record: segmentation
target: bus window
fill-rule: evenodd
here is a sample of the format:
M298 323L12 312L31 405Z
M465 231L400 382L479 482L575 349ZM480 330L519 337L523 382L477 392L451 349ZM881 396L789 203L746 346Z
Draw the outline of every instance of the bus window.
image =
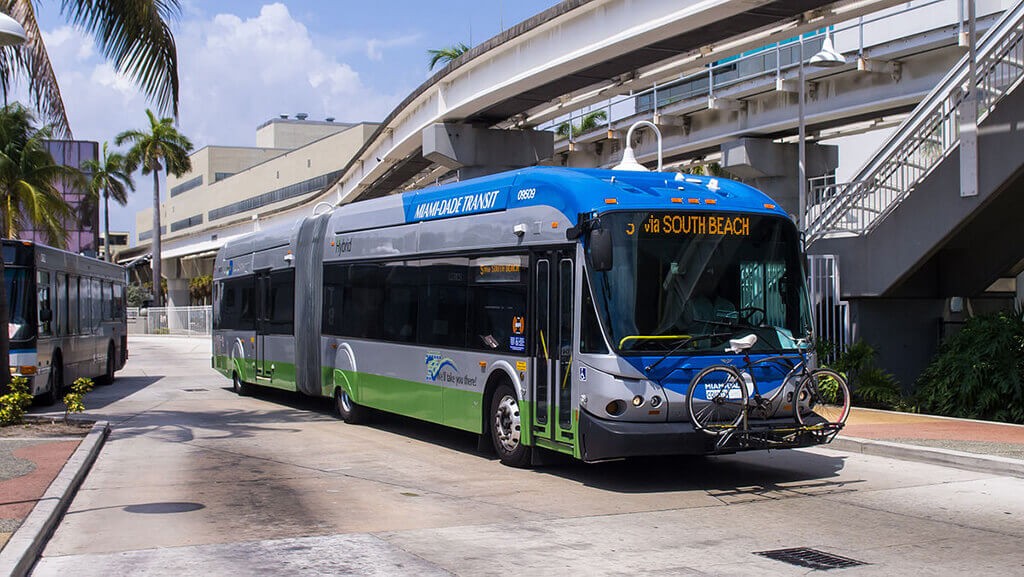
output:
M418 324L418 342L422 344L465 348L467 344L466 326L468 295L468 281L467 277L468 259L454 258L440 260L422 261Z
M291 270L272 272L270 276L270 303L268 330L269 334L294 334L295 273Z
M324 284L322 333L326 335L342 335L342 299L344 292L345 282L348 276L349 265L335 264L328 264L324 266L323 286Z
M91 321L91 331L94 332L98 330L100 326L102 318L102 303L103 299L101 289L101 282L97 279L90 279L90 287Z
M51 297L51 274L47 271L37 271L37 288L38 326L39 336L51 336L53 327L53 305Z
M56 322L56 327L55 334L61 336L66 336L69 332L68 319L69 315L68 311L69 305L69 288L66 273L57 273L56 294L56 312L55 316Z
M526 310L527 296L527 256L508 256L474 259L469 266L473 274L473 284L471 290L470 325L470 347L483 350L510 353L527 354Z
M104 321L108 321L112 320L112 308L113 300L112 283L106 281L101 283L102 297L101 296L102 312L102 318Z
M384 287L386 275L385 266L378 264L356 264L350 266L343 299L343 312L344 324L341 331L344 336L372 339L383 338L384 328L380 316L384 300Z
M418 286L418 267L409 266L405 263L392 263L386 266L386 277L384 287L384 301L380 321L384 330L383 339L394 342L414 342L416 338Z
M80 310L79 303L80 297L79 278L69 276L67 285L68 287L68 334L79 334L80 330Z
M118 319L124 318L125 314L124 287L123 285L114 283L113 288L113 313L112 311L113 318Z

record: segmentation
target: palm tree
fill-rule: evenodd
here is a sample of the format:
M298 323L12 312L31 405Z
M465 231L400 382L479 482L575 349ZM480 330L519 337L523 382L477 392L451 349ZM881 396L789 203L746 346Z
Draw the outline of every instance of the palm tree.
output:
M161 281L160 214L159 171L164 168L167 175L179 176L191 170L191 161L188 155L193 146L189 139L180 133L175 127L171 118L159 118L148 108L146 112L150 123L149 131L141 130L128 130L117 135L114 142L118 147L127 142L132 144L126 156L125 170L130 174L141 167L143 176L152 173L153 177L153 209L152 266L154 286ZM161 291L154 291L154 306L161 306Z
M106 260L111 260L110 248L109 211L109 201L111 197L121 206L125 206L128 200L127 195L129 190L135 192L135 186L130 173L126 169L126 159L124 155L118 152L108 153L108 142L103 142L102 156L99 161L91 159L84 161L81 168L84 172L92 174L88 184L89 197L96 201L102 196L104 207L105 220L104 224Z
M461 42L455 45L440 49L436 49L426 50L430 57L428 70L433 70L438 63L447 64L471 49L466 44Z
M67 22L93 35L99 49L118 71L130 77L161 112L170 111L177 117L179 93L176 47L168 22L180 15L180 0L136 0L130 1L61 0L60 9ZM40 0L0 0L0 9L22 24L27 36L25 45L18 47L6 47L0 50L0 87L5 93L18 77L23 76L27 81L32 103L59 138L71 138L71 132L58 83L47 53L37 21L34 4Z
M59 247L67 246L65 224L72 216L71 209L57 185L84 186L84 179L77 169L56 163L42 142L52 136L49 127L33 128L31 113L19 103L13 103L0 110L0 237L16 238L21 231L39 230L49 244Z
M601 125L607 123L607 113L603 110L598 110L585 115L581 121L580 125L576 126L569 121L560 124L556 130L556 134L562 138L570 137L570 133L574 138L586 133L592 131Z

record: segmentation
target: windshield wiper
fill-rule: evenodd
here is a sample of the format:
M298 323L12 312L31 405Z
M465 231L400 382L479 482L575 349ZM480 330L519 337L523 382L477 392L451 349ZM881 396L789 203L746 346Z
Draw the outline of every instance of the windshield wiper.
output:
M690 342L712 338L725 337L730 336L734 333L711 333L700 335L689 336L682 338L667 352L663 356L653 363L645 367L645 372L650 372L662 362L686 344Z

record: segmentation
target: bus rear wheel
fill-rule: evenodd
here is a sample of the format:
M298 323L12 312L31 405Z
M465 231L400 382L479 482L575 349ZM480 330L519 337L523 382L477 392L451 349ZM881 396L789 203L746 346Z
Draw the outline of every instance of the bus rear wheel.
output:
M63 387L63 367L61 357L55 356L51 364L48 380L47 391L39 397L41 403L45 406L50 406L55 404L62 397Z
M338 414L343 421L349 424L362 424L368 421L369 415L369 409L355 403L344 389L338 388L335 393L335 407Z
M115 352L113 343L109 343L108 347L106 359L105 372L103 376L97 380L99 385L108 385L113 384L115 377L115 358L114 356Z
M496 388L491 400L490 421L490 431L493 444L502 464L514 467L524 467L529 465L531 455L530 448L521 443L521 433L522 425L518 400L512 387L507 384L502 384Z

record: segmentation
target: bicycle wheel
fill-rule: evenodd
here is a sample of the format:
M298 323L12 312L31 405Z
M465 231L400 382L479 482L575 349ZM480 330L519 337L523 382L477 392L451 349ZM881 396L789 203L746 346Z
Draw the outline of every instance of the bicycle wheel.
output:
M845 379L837 372L827 369L816 369L805 376L797 388L794 398L794 417L801 426L816 428L829 432L843 425L849 415L851 404L850 392Z
M688 391L687 400L688 413L695 429L715 435L720 435L737 427L743 418L748 398L748 391L743 378L735 368L723 365L713 365L702 370L692 381Z

